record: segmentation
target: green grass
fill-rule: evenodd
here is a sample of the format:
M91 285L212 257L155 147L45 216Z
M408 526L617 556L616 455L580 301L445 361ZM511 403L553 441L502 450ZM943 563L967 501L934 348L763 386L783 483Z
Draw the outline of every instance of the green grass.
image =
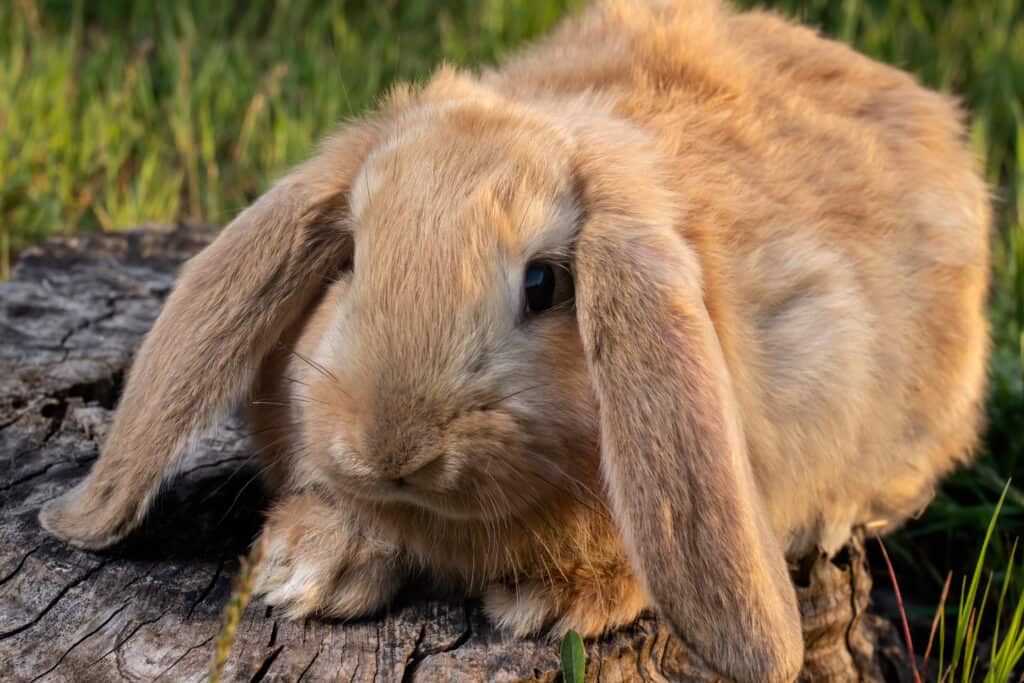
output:
M120 229L148 221L225 221L257 195L283 169L311 153L314 143L340 120L363 111L393 80L422 78L441 57L460 63L488 61L552 24L571 3L518 0L321 3L313 0L238 2L178 1L174 2L6 0L0 4L0 258L5 274L11 254L51 234Z
M937 612L939 639L936 678L944 681L968 683L976 680L982 663L979 651L979 636L984 629L984 616L989 605L989 596L994 583L994 575L990 572L979 602L978 594L992 537L1009 489L1008 482L1004 487L985 532L985 536L976 560L970 583L963 576L952 635L950 659L946 659L946 637L945 590ZM995 608L995 623L988 642L989 656L985 668L984 683L1001 683L1008 680L1015 671L1024 654L1024 595L1019 593L1014 604L1007 603L1006 598L1015 566L1016 542L1010 553L1003 578L996 584L999 595ZM935 621L924 658L927 666L935 629Z
M574 630L570 629L565 634L559 647L560 667L563 683L583 683L585 679L585 664L586 652L580 635Z
M316 140L340 120L361 112L395 79L422 79L441 58L467 65L491 62L543 31L581 0L377 1L254 0L247 2L92 0L9 0L0 3L0 277L6 277L18 251L50 235L122 229L146 222L193 221L225 222L288 166L309 154ZM914 72L928 85L959 94L972 115L971 136L997 198L991 314L994 347L988 410L990 421L979 464L950 477L927 512L888 542L913 620L929 623L948 570L971 574L978 540L984 536L1007 476L1024 483L1024 118L1024 4L1017 0L782 0L760 3L744 0L742 5L764 4L796 16L871 55ZM984 559L1011 606L1024 589L1024 572L1007 570L1015 538L1024 532L1024 489L1016 483L1007 490L999 525L988 545Z

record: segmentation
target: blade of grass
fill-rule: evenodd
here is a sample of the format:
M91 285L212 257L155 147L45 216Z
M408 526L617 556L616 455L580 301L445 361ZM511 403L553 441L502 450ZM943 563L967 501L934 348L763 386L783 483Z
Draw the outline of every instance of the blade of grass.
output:
M974 621L974 627L970 634L966 648L964 657L967 664L964 669L963 678L963 683L969 683L974 680L974 675L979 661L975 655L978 635L980 631L987 602L987 598L992 584L993 576L992 572L990 572L978 611L977 617Z
M926 672L935 636L941 620L941 616L945 609L945 605L947 600L953 574L951 570L947 575L933 621L931 626L928 640L922 663L922 670ZM940 672L941 670L941 658L940 660Z
M566 633L561 643L560 654L562 678L565 683L584 683L585 677L585 649L580 635L574 630L570 629Z
M951 681L955 676L956 670L962 665L966 673L971 667L971 662L967 660L964 651L971 641L968 632L970 622L975 612L975 603L987 552L996 523L1011 483L1008 479L1005 485L989 522L983 542L981 546L966 596L962 587L956 630L954 636L953 651L950 666L951 672L950 677Z
M1002 643L995 643L996 655L994 661L994 673L991 669L985 680L1001 683L1009 678L1024 654L1024 629L1022 629L1022 620L1024 620L1024 592L1018 598L1017 604L1012 618Z
M994 668L994 664L997 644L1000 642L1000 624L1003 612L1005 596L1010 585L1013 574L1013 570L1016 551L1019 539L1014 541L1011 551L1002 588L1001 588L996 610L996 620L993 633L993 646L991 650L990 665L990 669Z
M943 670L945 649L945 635L946 631L945 624L945 609L939 611L940 618L939 635L939 658L937 671L941 680L945 679L944 678Z

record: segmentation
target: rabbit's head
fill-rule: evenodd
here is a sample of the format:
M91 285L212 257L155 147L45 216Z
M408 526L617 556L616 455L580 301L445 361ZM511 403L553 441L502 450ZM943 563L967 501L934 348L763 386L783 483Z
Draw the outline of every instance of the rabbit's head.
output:
M92 547L113 541L137 522L177 447L250 386L255 368L283 332L317 309L318 340L303 356L296 404L304 440L299 471L314 473L357 498L421 507L451 518L511 517L572 486L585 468L601 469L615 519L635 567L660 610L695 649L747 680L769 670L795 674L802 650L798 613L781 550L767 522L750 470L729 373L706 305L699 245L685 230L686 204L655 142L634 127L607 117L508 102L469 79L445 71L420 94L398 93L377 120L329 142L322 154L268 193L189 266L134 367L127 391L138 400L124 403L103 456L86 484L43 511L44 524L59 535Z
M571 167L572 146L566 135L538 118L473 99L415 109L366 157L349 191L350 219L344 228L354 247L318 308L315 344L307 344L290 365L301 382L291 384L303 436L302 451L321 475L349 495L376 502L401 502L455 518L506 517L542 505L545 498L576 493L580 480L597 480L597 408L576 322L571 247L581 219L577 182Z

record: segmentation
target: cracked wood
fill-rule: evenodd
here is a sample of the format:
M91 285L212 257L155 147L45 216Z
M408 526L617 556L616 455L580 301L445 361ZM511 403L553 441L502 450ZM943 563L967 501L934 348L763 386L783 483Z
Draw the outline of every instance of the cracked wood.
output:
M205 680L213 644L238 558L257 534L266 499L256 484L244 425L232 417L201 440L185 456L178 476L159 498L145 526L128 541L101 556L74 550L46 536L35 521L39 506L79 480L97 456L133 353L153 322L182 262L205 244L213 234L208 228L147 228L124 234L57 240L23 254L11 282L0 284L0 603L0 681L96 681ZM476 601L447 602L414 585L386 613L347 624L281 621L257 601L246 610L228 664L226 680L310 681L557 680L557 644L548 639L522 640L507 639L487 624ZM808 641L818 644L809 657L808 672L852 680L879 677L901 661L890 626L865 612L868 574L855 562L840 568L826 561L817 563L800 595ZM635 625L587 645L590 681L709 679L710 675L654 617L646 616Z

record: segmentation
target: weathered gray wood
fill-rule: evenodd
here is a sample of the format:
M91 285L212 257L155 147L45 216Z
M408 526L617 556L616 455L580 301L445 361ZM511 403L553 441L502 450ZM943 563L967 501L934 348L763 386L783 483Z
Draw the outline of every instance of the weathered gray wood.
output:
M48 537L36 524L37 509L83 476L98 453L133 352L158 313L180 263L212 237L208 229L178 227L53 242L23 254L11 282L0 285L0 547L0 681L204 680L238 558L257 534L265 501L251 465L244 425L233 417L199 442L186 456L181 472L160 498L144 528L121 546L101 555L78 551ZM414 586L386 614L352 623L287 622L256 601L245 613L227 669L227 680L556 680L557 645L545 639L529 641L507 639L487 625L475 601L434 599ZM851 563L842 569L823 559L813 566L801 594L809 647L807 677L822 680L875 678L904 666L889 623L864 613L871 581L854 548ZM652 616L588 646L588 679L604 681L653 680L711 676Z

